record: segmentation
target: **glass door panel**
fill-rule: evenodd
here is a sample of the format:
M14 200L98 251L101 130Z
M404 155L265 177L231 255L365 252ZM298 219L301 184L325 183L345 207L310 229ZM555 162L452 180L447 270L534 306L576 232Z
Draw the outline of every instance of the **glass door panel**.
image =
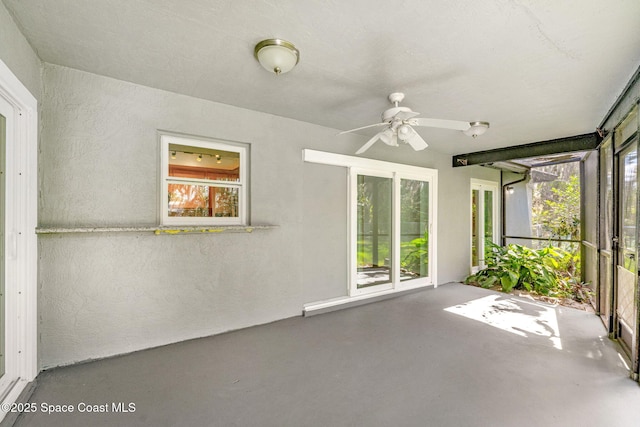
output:
M472 254L472 267L476 267L480 265L480 253L479 255L480 247L479 249L480 244L479 239L480 231L479 229L480 225L479 218L479 207L480 189L473 189L472 192L472 244L471 248Z
M612 268L613 262L612 257L613 221L613 152L611 136L603 143L600 153L600 239L599 243L600 249L599 308L600 315L609 332L613 331L611 316L613 278L612 275Z
M486 266L486 259L491 250L490 244L496 242L497 234L496 224L497 206L498 184L493 182L472 179L471 186L471 272L474 273Z
M634 333L636 325L636 297L637 259L637 195L638 187L637 164L637 140L619 154L619 168L620 172L619 191L619 211L618 216L619 234L618 263L617 267L616 312L618 322L617 329L617 335L628 349L632 349L635 340Z
M407 179L400 179L400 208L401 212L400 237L400 280L404 281L429 276L429 270L429 183L424 181Z
M484 190L484 231L483 250L481 262L481 265L486 265L487 254L490 253L491 249L489 243L493 243L495 238L494 233L494 191L490 190Z
M392 194L393 182L392 178L362 175L357 175L357 289L365 288L380 285L392 283L392 207Z

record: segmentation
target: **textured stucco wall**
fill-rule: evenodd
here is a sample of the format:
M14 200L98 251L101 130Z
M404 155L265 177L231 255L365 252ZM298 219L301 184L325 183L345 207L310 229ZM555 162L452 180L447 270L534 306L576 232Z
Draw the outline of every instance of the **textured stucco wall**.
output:
M95 358L202 336L300 314L304 302L302 269L304 249L302 228L304 199L302 147L329 147L328 141L336 140L334 130L131 84L53 65L44 66L45 85L42 126L39 222L41 226L126 225L155 224L157 219L158 165L158 129L252 143L251 196L252 224L278 224L277 229L241 234L158 236L149 233L41 236L39 240L40 330L40 366L47 367Z
M41 62L17 26L2 2L0 2L0 58L11 70L36 99L40 101L41 93Z
M348 256L347 244L347 168L309 163L304 166L304 194L310 196L304 198L304 208L303 230L301 246L304 252L303 261L303 280L304 294L308 303L347 295L348 270L346 261Z
M336 130L158 90L49 64L43 71L44 84L40 165L40 226L86 226L147 225L156 223L158 207L158 129L251 143L251 218L253 224L276 224L279 228L236 234L157 236L147 233L41 235L39 239L40 366L44 368L141 349L299 315L303 304L347 294L346 169L302 162L303 147L351 155L365 139L357 134L336 138ZM407 146L392 150L382 144L367 154L373 158L440 169L438 283L463 278L468 269L470 177L497 180L498 172L481 168L450 168L451 157L427 150L419 157Z
M500 174L498 170L477 166L451 168L451 156L446 156L447 167L443 165L439 170L438 231L438 283L444 283L463 280L470 273L471 253L471 178L475 178L500 183Z

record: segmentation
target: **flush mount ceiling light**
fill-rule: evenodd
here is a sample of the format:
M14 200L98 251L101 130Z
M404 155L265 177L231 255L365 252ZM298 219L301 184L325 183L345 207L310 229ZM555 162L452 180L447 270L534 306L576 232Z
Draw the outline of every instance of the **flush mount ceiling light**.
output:
M268 39L260 42L254 47L254 56L265 69L278 75L288 72L293 69L299 60L299 50L291 43L281 39Z
M470 125L469 129L465 130L464 134L468 136L472 136L474 138L483 134L484 134L489 127L491 125L487 122L481 121L474 121L476 122L471 122L469 123Z

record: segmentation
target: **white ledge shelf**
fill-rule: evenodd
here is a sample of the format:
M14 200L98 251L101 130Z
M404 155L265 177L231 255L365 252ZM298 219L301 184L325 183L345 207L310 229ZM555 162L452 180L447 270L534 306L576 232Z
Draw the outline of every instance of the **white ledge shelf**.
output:
M81 233L103 233L126 232L152 232L157 235L166 234L172 235L179 234L205 234L229 232L244 233L250 233L256 230L264 230L277 228L280 226L274 225L234 225L230 226L142 226L120 227L40 227L36 228L36 234L58 234Z

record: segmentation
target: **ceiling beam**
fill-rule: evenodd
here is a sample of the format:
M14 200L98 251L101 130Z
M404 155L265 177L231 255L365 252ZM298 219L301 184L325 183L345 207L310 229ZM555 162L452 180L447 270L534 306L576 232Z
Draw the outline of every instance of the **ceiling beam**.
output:
M556 154L592 150L596 149L601 141L601 137L596 132L592 133L526 144L465 154L454 155L452 159L453 167L490 164L495 162L506 161Z

